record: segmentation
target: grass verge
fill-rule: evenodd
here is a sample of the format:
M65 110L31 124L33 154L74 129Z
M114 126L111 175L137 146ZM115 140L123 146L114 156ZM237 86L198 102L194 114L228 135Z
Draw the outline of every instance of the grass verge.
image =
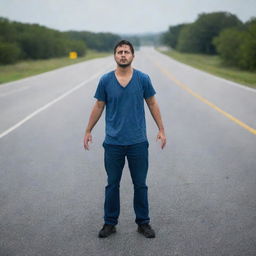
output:
M52 70L69 65L70 65L88 60L96 58L104 57L109 55L112 53L101 53L90 50L89 50L86 55L85 57L81 57L73 60L68 58L69 57L60 58L56 58L45 60L34 60L22 61L15 64L7 65L1 65L0 68L0 84L20 79L38 74Z
M215 56L198 54L194 54L180 53L176 51L172 50L162 51L161 52L181 62L189 65L199 69L215 75L247 86L252 88L256 88L256 73L254 72L244 71L237 68L230 67L223 64L219 56Z

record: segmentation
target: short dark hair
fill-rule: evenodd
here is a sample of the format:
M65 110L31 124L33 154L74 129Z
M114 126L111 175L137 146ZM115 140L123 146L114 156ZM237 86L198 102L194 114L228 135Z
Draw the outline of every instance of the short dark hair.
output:
M123 45L128 45L129 46L132 53L133 55L134 53L134 48L131 42L130 42L126 40L122 40L120 41L115 45L114 50L114 55L116 52L117 47L119 47Z

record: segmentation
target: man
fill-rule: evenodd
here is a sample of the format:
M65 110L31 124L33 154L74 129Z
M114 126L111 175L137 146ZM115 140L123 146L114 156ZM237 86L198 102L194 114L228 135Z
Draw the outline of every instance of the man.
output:
M150 80L149 76L131 67L134 56L134 49L130 41L122 40L114 47L114 57L117 64L116 69L102 76L100 80L95 94L96 102L91 113L84 137L84 148L89 151L89 145L92 141L91 131L99 119L106 105L106 134L103 146L105 151L104 158L105 167L108 178L108 184L105 189L104 218L104 224L99 233L100 238L107 237L116 231L115 225L117 225L120 212L120 203L119 186L125 161L125 157L127 157L130 172L134 187L134 209L136 216L135 222L138 224L138 232L149 238L155 238L155 233L149 224L150 220L148 206L148 189L146 183L146 179L148 168L148 142L146 132L144 105L145 100L154 119L159 129L157 136L161 141L161 148L163 149L166 143L166 138L159 108L154 96L155 92Z

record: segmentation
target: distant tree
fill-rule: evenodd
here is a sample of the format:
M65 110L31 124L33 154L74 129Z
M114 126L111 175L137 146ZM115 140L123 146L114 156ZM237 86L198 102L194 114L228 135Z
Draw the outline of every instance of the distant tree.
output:
M216 49L220 56L224 61L227 64L236 66L239 62L240 57L241 59L240 53L241 49L240 48L244 40L244 31L241 31L241 29L236 28L232 28L230 29L226 29L221 32L219 36L214 38L213 41L214 46L215 45Z
M177 43L176 48L178 51L191 53L196 52L200 52L198 48L198 39L199 38L195 37L196 30L194 25L192 24L188 24L184 26L183 26L180 31Z
M19 47L14 43L12 43L0 42L0 64L9 64L14 63L19 59L21 55L21 51Z
M139 48L141 44L140 39L140 37L136 35L124 35L119 39L122 39L127 40L131 42L135 48ZM113 50L114 46L114 44L112 47Z
M241 52L240 54L241 58L239 63L240 65L240 67L251 70L255 70L256 68L256 18L254 18L245 25L246 29L246 34L244 38L244 40L241 46Z
M15 27L13 27L11 22L8 19L0 17L0 42L7 42L11 43L15 42L16 36L16 32Z
M70 39L67 35L62 32L50 29L37 25L32 25L26 29L20 34L17 40L23 50L26 58L39 59L46 59L56 57L67 56L69 51L77 51L79 56L83 56L86 51L86 46L84 42L80 40L74 40Z
M250 27L255 25L256 23L256 17L254 17L250 18L247 22L244 23L244 27L247 29Z
M68 52L73 51L77 52L78 56L80 57L85 55L87 50L87 48L84 42L85 41L79 40L69 40L68 47Z
M179 36L181 30L186 24L181 24L174 26L170 26L167 32L163 33L161 40L164 44L174 49L176 49L177 44Z
M256 19L253 19L248 22L242 27L223 30L218 37L214 38L213 42L216 47L217 51L224 62L230 65L236 66L245 69L253 70L256 69Z
M131 38L131 42L133 42L135 46L135 47L139 47L143 45L146 46L153 46L157 47L161 45L162 45L161 39L162 35L162 33L145 33L137 35L136 36L138 43L134 42ZM129 37L125 37L125 38L129 40Z
M80 40L84 41L88 48L93 49L99 51L111 51L118 40L120 40L120 36L110 33L96 33L85 31L80 31L82 32L76 31L68 31L64 33L71 39L74 40Z
M18 41L25 54L26 59L27 58L38 59L45 59L53 57L60 56L64 54L63 49L60 49L60 45L54 45L59 42L58 38L58 34L53 31L48 30L38 25L32 25L25 30L25 32L21 33L18 38Z
M212 41L214 37L218 36L221 31L226 28L241 26L242 22L234 15L230 13L226 12L214 12L212 13L204 14L200 14L195 22L189 25L182 28L178 41L177 49L181 51L188 52L202 53L209 54L216 54L216 50L214 45Z
M18 60L19 59L46 59L56 57L67 56L70 51L76 51L79 57L85 55L88 47L100 51L107 51L112 50L114 45L120 38L118 35L110 33L103 33L81 32L74 31L68 32L62 32L36 24L28 24L17 22L12 22L5 18L0 18L0 63L10 63Z

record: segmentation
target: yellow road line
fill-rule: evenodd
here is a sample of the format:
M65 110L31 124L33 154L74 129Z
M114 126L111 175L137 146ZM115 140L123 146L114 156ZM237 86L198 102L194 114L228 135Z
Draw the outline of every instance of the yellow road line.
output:
M172 81L177 85L198 99L202 102L206 104L214 109L226 117L242 127L253 134L256 135L256 129L254 129L246 124L220 108L203 97L198 94L194 92L185 84L180 81L171 73L156 62L154 62L157 67Z

